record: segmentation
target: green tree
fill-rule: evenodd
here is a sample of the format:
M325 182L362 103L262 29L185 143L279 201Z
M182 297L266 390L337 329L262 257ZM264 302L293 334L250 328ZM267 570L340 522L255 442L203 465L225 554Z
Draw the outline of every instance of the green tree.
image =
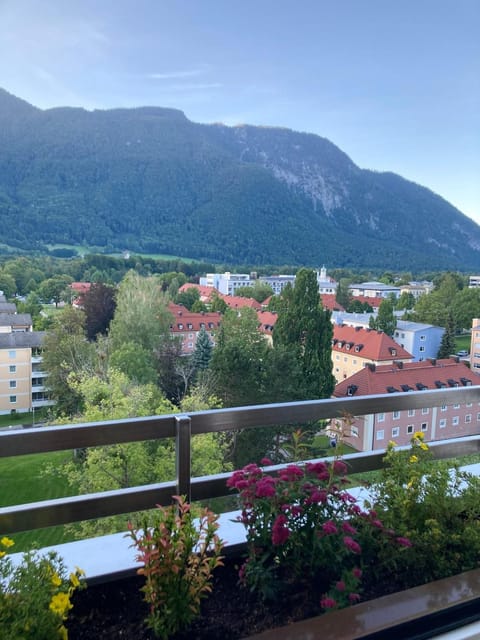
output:
M392 301L388 298L383 300L380 304L376 320L376 326L377 330L383 331L387 336L392 336L395 330L396 326L396 319L394 314L393 305Z
M54 302L56 307L58 306L59 302L67 297L64 295L68 285L72 282L72 278L67 275L57 275L43 281L38 288L39 297L43 300L44 303Z
M94 283L88 292L84 295L83 308L86 318L86 330L88 339L93 340L99 334L106 335L110 324L114 316L116 304L115 300L116 292L115 287L101 283Z
M456 350L455 335L455 322L451 310L448 314L445 329L437 356L439 358L447 358L454 354Z
M11 274L4 270L0 270L0 291L2 291L6 298L10 298L14 296L17 290L17 286L14 278Z
M333 331L330 312L320 306L317 278L315 271L308 269L300 269L297 274L294 288L286 287L283 293L281 307L273 334L273 342L274 348L283 347L293 354L299 365L296 383L297 399L311 399L329 397L333 392L335 381L332 373L331 346Z
M213 346L210 337L203 326L198 333L193 356L193 362L196 370L201 371L206 370L209 366L212 355Z
M415 305L415 298L411 292L403 291L396 302L395 307L396 309L401 310L403 309L408 310L412 309Z
M158 384L158 373L151 354L143 347L134 342L125 342L116 348L111 354L109 358L110 365L123 373L132 381L138 384Z
M457 329L471 329L473 318L480 318L480 290L476 288L464 288L456 293L451 304L451 310L455 324Z
M258 330L258 320L256 312L252 309L246 307L236 310L230 309L226 312L216 338L216 344L211 361L211 368L217 380L217 393L225 406L234 406L256 404L262 401L263 385L263 375L266 357L269 347L267 341Z
M351 298L350 292L348 286L350 282L349 279L341 278L338 283L336 294L336 302L340 305L346 310L350 306Z
M188 310L192 310L193 305L200 300L200 294L197 288L193 287L189 287L189 288L177 294L175 300L176 303L182 305L188 309Z
M226 302L215 292L211 295L210 306L210 311L218 312L224 314L229 308Z
M88 342L85 333L85 316L83 312L70 307L65 307L55 319L52 327L45 336L43 346L43 365L48 374L48 384L51 396L55 403L54 412L58 415L72 416L82 409L82 398L70 385L72 375L77 376L86 371L92 372L95 367L95 347Z

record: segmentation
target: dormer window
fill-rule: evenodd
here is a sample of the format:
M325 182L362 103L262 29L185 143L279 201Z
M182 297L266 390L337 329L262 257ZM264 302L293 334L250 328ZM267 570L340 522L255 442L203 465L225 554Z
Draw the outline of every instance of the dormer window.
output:
M183 329L183 325L182 323L178 323L178 329L182 330Z

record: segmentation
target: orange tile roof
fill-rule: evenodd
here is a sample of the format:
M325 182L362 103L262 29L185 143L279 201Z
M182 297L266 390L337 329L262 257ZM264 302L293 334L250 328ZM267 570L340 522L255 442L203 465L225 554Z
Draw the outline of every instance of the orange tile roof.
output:
M334 310L341 311L345 311L344 307L341 304L337 303L335 294L320 294L323 308L333 311Z
M366 366L355 374L337 384L333 393L334 397L352 396L352 387L355 387L353 395L361 396L427 389L437 389L442 387L465 386L469 380L472 385L480 385L480 376L475 373L463 362L459 361L455 358L437 360L433 365L434 360L429 360L418 362L405 363L398 365Z
M407 359L413 359L412 355L386 334L380 331L358 327L353 327L345 325L334 325L333 336L332 352L358 352L359 356L376 362Z
M169 302L168 307L169 311L174 315L174 320L170 326L171 331L174 333L184 333L190 331L200 331L202 325L207 329L211 330L219 327L221 322L222 316L219 312L215 312L195 313L190 311L183 306Z
M272 312L264 310L260 311L257 311L257 314L260 324L258 329L264 333L271 334L277 320L277 313Z
M209 301L214 292L219 293L217 289L213 287L210 287L193 283L185 283L179 288L179 292L184 292L191 288L194 288L198 290L200 295L200 301L205 302Z
M238 296L231 296L223 294L218 294L225 302L230 308L238 308L247 307L252 308L256 310L260 310L262 308L262 304L257 302L254 298L250 298Z
M385 298L380 297L370 297L362 295L358 295L360 296L352 296L352 300L357 300L362 303L366 303L370 305L373 309L378 309L381 303L384 299Z

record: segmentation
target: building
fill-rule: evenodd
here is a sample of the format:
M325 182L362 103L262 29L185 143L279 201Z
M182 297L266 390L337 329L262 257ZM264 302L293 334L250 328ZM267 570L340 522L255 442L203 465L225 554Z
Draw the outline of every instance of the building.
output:
M205 276L200 278L200 285L209 287L213 287L221 293L225 295L235 295L236 290L241 287L252 286L253 282L250 274L235 274L228 272L222 274L210 273Z
M28 412L40 407L53 405L48 396L48 389L45 383L48 374L42 369L42 346L45 332L33 331L31 318L30 314L0 313L0 414L8 414L14 412Z
M426 442L470 435L480 434L480 403L463 405L457 404L426 408L358 416L351 418L351 424L344 419L345 441L360 451L366 451L386 448L391 439L399 445L408 445L415 431L424 433ZM359 371L348 379L336 385L333 396L338 398L350 396L366 396L399 392L414 393L428 389L437 389L462 386L480 385L480 376L470 370L468 366L456 357L447 359L395 364L383 366L370 365Z
M375 281L370 282L366 282L358 284L353 284L349 285L349 289L350 293L353 297L364 296L367 298L386 298L393 294L397 299L400 295L400 288L395 286L389 285Z
M325 266L322 266L319 272L317 270L317 281L320 295L327 294L335 296L338 284L332 277L327 276L327 272Z
M433 282L427 281L411 281L408 285L404 285L400 286L400 290L401 294L406 293L411 293L416 300L421 296L432 292L434 288Z
M480 275L473 275L469 276L469 288L479 288L480 286Z
M258 310L257 314L259 322L259 329L266 337L271 346L273 342L273 331L275 324L277 320L277 313L264 310Z
M480 374L480 319L474 318L472 321L471 342L470 349L470 366L473 371Z
M333 375L338 383L348 378L368 365L392 364L396 361L404 363L412 361L412 355L383 332L368 328L354 327L343 325L334 325L332 348Z
M173 316L173 320L170 326L171 335L181 338L182 344L182 355L189 355L194 352L197 338L201 329L205 329L210 337L212 344L214 344L214 331L220 327L221 319L221 315L219 312L197 313L192 312L181 305L177 305L173 303L169 303L168 308Z
M396 329L393 335L394 340L402 347L411 353L413 357L413 361L421 361L430 358L436 358L440 347L445 328L427 324L398 320Z
M293 287L295 283L295 275L278 275L276 276L264 276L259 278L259 282L269 285L272 289L274 295L280 295L286 286L289 284Z

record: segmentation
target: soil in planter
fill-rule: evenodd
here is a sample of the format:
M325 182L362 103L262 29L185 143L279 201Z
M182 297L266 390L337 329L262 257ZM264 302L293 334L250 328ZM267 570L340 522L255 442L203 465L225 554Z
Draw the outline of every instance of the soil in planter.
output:
M216 570L211 594L203 601L201 615L188 630L175 636L173 640L233 640L247 637L259 632L319 614L320 591L311 588L284 596L272 603L265 604L260 598L238 585L238 563L228 558L224 566ZM137 576L132 578L87 588L76 593L73 599L74 607L68 619L69 640L153 640L154 636L144 622L147 615L147 606L140 591L144 579Z

